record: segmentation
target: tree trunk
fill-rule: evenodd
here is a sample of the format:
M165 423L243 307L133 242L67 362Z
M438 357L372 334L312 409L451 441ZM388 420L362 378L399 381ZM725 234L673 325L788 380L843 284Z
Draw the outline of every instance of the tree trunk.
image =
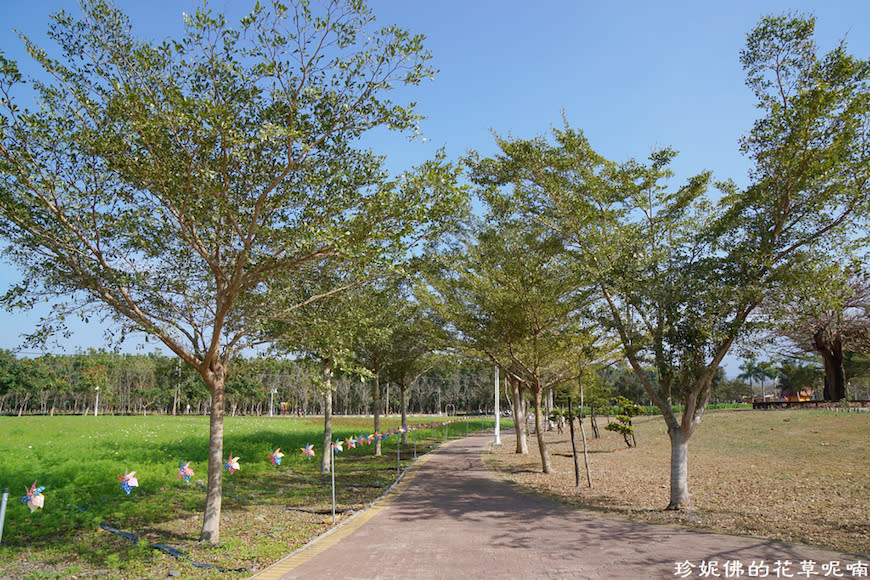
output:
M579 461L576 447L575 432L573 422L573 414L572 399L570 395L568 398L568 419L574 469L575 479L575 487L579 487ZM580 424L582 429L582 418L580 418ZM582 384L581 386L581 402L582 400ZM584 438L584 450L585 448L585 436ZM582 403L581 405L581 413L582 411Z
M584 459L588 487L591 489L593 487L592 482L588 451L588 445L583 422L583 415L585 402L585 398L583 384L583 375L582 371L578 377L578 384L580 396L580 411L578 417L578 421L581 433L583 445ZM572 447L574 438L573 429L573 420L571 421L572 429ZM569 396L569 414L571 411L571 399ZM575 453L575 470L576 468L576 450ZM579 487L579 478L577 484Z
M829 401L838 401L847 398L845 375L843 363L844 359L842 348L842 343L838 337L831 340L826 340L822 330L813 336L816 349L823 358L825 372L824 381L824 400Z
M320 472L324 474L330 473L332 453L331 447L332 443L332 418L333 406L332 395L332 361L327 359L323 363L324 399L324 428L322 446Z
M224 394L226 377L225 368L222 361L216 361L208 372L204 374L204 378L211 388L212 401L210 419L207 488L207 494L200 540L206 542L214 544L219 543L222 494L223 448L223 425L225 401Z
M374 414L373 419L373 428L376 435L380 435L380 409L381 403L379 381L379 373L375 373L373 388L373 410ZM376 437L375 444L375 456L381 456L382 454L381 438Z
M590 411L590 422L593 430L594 438L596 439L600 439L600 432L597 423L597 419L595 413L595 409L593 406Z
M526 429L526 419L522 393L518 382L512 379L509 382L511 387L512 395L512 403L514 418L514 424L516 436L516 448L515 453L525 455L529 454Z
M690 497L688 491L687 471L688 465L688 442L691 435L686 435L681 428L671 428L668 432L671 443L671 464L670 487L670 502L666 510L681 510L690 506Z
M543 473L550 474L552 470L549 456L544 438L544 421L542 405L542 389L536 386L534 393L534 405L536 438L537 438Z

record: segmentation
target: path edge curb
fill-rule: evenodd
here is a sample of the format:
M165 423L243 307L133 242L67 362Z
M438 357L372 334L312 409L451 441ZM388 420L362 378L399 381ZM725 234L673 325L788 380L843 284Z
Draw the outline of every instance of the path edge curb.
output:
M334 545L358 529L381 510L389 505L413 480L419 468L423 465L438 451L463 438L451 440L441 444L420 456L409 466L403 470L399 476L383 494L345 520L321 534L268 567L249 577L250 579L265 580L276 580Z

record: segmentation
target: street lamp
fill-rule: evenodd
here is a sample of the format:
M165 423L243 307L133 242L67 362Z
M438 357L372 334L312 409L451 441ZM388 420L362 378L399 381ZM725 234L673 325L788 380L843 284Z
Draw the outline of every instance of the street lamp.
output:
M95 389L96 393L95 400L95 405L94 414L95 418L98 414L99 396L99 390L100 390L99 386L96 386Z
M270 391L270 411L269 416L272 417L275 415L273 413L274 407L273 399L275 394L277 394L277 389L273 387Z

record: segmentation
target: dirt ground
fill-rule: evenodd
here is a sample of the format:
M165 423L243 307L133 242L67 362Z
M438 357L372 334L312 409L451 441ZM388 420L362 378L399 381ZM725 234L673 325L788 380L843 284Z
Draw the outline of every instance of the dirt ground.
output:
M507 478L521 486L606 515L627 517L636 520L678 524L686 527L814 545L864 555L870 552L870 415L805 411L709 411L689 443L689 489L693 507L685 512L667 512L669 480L669 442L662 417L635 417L637 448L627 448L621 435L603 430L607 420L599 420L601 439L593 439L588 419L585 423L592 488L588 488L580 429L574 429L579 459L580 485L575 487L575 472L569 430L546 432L545 436L554 472L543 475L535 435L529 437L529 455L515 454L516 441L513 431L502 433L502 447L493 450L489 463Z

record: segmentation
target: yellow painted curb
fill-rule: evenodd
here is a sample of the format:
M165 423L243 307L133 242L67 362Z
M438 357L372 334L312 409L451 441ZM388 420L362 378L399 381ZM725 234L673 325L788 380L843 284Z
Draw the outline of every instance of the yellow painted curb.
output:
M368 507L337 526L329 530L276 563L250 578L261 580L277 580L284 574L289 572L333 546L357 530L380 511L391 503L413 480L419 467L429 460L436 451L445 445L441 445L434 450L418 458L416 462L408 468L402 476L387 492Z

